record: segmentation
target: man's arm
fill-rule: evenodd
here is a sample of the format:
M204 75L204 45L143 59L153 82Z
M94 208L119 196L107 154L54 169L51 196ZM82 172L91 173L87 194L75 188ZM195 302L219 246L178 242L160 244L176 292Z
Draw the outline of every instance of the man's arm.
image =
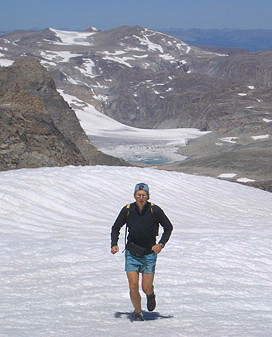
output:
M161 244L164 246L168 241L171 235L173 228L173 226L169 219L165 214L164 212L159 206L155 205L155 212L154 212L156 220L158 221L163 228L164 230L160 240L159 239L159 244Z
M123 207L115 221L112 227L111 232L111 251L113 255L119 251L118 244L119 236L121 227L126 223L127 219L127 211L126 207L127 206Z

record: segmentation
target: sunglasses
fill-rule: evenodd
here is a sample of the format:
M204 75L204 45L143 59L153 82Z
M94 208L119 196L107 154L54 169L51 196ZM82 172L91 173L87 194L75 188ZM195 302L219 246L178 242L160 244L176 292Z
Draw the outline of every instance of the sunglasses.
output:
M145 195L141 194L139 195L135 195L136 198L139 199L142 197L143 198L148 198L148 195Z

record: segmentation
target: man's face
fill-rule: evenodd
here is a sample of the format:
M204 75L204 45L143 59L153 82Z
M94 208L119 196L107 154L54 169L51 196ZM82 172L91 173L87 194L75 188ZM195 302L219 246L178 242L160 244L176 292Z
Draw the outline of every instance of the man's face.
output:
M146 191L142 190L137 190L139 191L136 191L134 196L136 201L136 205L141 209L144 207L147 202L149 198L148 193Z

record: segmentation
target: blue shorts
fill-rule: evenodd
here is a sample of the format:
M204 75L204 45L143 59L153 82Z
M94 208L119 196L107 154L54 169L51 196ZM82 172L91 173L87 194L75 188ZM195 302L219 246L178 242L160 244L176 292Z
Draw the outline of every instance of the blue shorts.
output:
M132 272L136 271L137 272L149 274L153 274L155 273L155 269L157 257L157 254L153 253L148 254L142 257L137 257L133 255L128 251L126 249L125 254L125 271L128 272Z

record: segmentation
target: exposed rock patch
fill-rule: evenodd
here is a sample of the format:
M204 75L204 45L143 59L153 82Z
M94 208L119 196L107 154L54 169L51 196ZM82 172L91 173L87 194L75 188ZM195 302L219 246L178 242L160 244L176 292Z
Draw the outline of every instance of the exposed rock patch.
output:
M27 167L78 165L103 164L121 165L125 162L99 152L93 147L82 129L74 112L57 92L54 81L45 68L36 61L28 57L22 57L11 66L0 69L0 123L1 127L0 142L0 153L1 157L0 166L1 170L13 169Z

